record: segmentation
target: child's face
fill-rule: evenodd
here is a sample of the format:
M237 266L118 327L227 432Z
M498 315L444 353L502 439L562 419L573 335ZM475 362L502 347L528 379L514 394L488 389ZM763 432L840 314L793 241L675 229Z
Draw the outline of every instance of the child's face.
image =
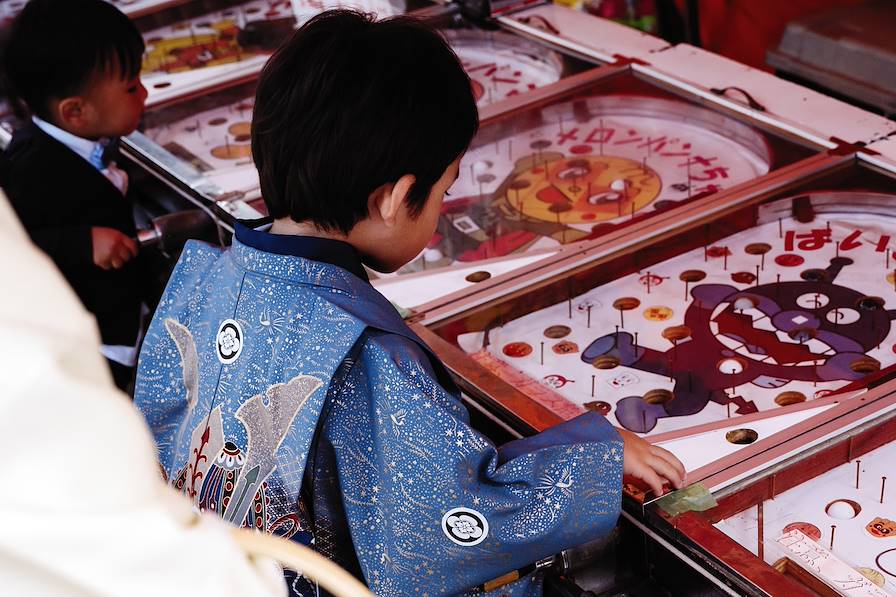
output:
M395 239L389 260L390 269L394 271L414 259L428 244L432 238L437 226L445 194L457 179L462 155L449 165L440 178L433 186L422 211L417 218L413 218L403 205L400 215L399 224L396 228L399 232Z
M53 123L79 137L96 140L102 137L115 137L127 135L136 129L142 116L147 92L140 81L139 77L132 79L122 79L115 73L102 72L94 76L87 88L79 95L65 98L51 105L51 111L58 121Z
M147 92L138 77L130 80L108 75L97 76L96 82L84 95L85 104L90 113L90 137L114 137L127 135L136 130L143 113Z

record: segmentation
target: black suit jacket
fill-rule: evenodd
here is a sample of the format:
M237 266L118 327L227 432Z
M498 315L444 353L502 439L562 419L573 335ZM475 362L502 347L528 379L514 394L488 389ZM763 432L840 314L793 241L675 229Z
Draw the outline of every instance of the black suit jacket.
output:
M84 159L31 123L16 132L9 147L0 159L0 182L12 205L34 242L52 258L88 310L96 316L104 344L134 345L138 334L141 298L138 260L132 260L119 270L104 271L93 263L91 227L114 228L130 236L135 236L132 205L106 177Z

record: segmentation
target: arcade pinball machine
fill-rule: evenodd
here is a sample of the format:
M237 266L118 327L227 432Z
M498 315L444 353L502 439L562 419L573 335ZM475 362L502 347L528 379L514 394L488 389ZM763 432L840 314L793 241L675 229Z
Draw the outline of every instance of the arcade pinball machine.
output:
M610 64L582 73L483 111L480 131L461 163L461 176L446 199L436 236L418 258L396 275L374 283L385 296L423 317L428 311L477 291L478 287L517 275L520 268L547 264L561 257L567 248L595 242L608 235L616 235L674 208L740 185L749 185L822 151L826 147L755 119L746 118L633 68L632 64Z
M804 160L782 174L671 209L620 235L572 251L548 268L531 267L480 296L435 309L415 328L452 370L466 394L523 436L591 410L675 453L687 467L689 488L658 500L633 484L626 485L625 515L639 521L734 594L888 594L894 590L893 551L885 542L894 530L886 483L896 385L896 331L890 323L896 315L896 163L868 159L868 153L843 150ZM674 587L674 577L660 583Z
M888 511L896 481L888 472L895 430L896 356L896 153L892 123L684 45L672 47L657 38L547 2L496 2L477 13L468 3L427 7L416 13L441 26L470 76L482 121L429 245L399 273L377 277L373 284L400 308L455 375L474 418L504 440L536 432L589 410L674 452L687 466L689 487L659 500L634 483L625 484L623 539L610 537L620 555L609 557L605 545L589 546L556 556L551 594L580 595L584 590L657 594L642 578L648 575L673 594L868 595L896 593L896 517ZM258 220L266 216L249 145L255 81L270 53L299 25L325 7L354 6L386 16L420 8L394 0L323 3L310 0L114 0L137 24L147 43L143 77L150 94L142 127L123 142L123 153L140 168L139 184L158 189L155 215L199 208L202 222L170 219L168 230L185 235L212 221L212 238L224 244L235 220ZM21 1L0 2L0 20L15 14ZM150 222L158 241L167 233ZM647 567L619 564L626 557Z

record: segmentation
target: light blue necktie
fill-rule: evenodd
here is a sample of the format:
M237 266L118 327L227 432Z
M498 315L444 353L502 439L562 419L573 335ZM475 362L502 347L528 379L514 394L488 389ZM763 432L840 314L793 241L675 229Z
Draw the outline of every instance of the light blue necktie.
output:
M103 155L105 148L102 143L99 142L95 144L89 159L90 164L94 166L98 170L102 171L105 167L103 163Z

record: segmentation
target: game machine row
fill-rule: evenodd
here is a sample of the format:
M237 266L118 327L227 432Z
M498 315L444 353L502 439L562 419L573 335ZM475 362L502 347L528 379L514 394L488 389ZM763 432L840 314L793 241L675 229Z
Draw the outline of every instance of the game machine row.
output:
M134 19L148 15L161 10L177 6L193 0L105 0L117 7L125 14ZM0 24L5 24L16 16L27 3L29 0L2 0L0 3Z
M612 19L599 17L584 10L570 7L571 2L552 2L548 0L457 0L464 13L476 19L490 21L502 29L565 52L573 52L590 61L598 63L613 63L646 58L655 53L667 50L671 45L661 38ZM655 22L648 30L656 30Z
M761 117L739 112L632 64L623 61L587 71L482 110L480 130L461 162L460 176L445 199L437 231L427 247L396 275L382 277L373 284L394 303L413 311L414 320L426 320L429 313L509 283L529 268L551 271L571 253L643 227L679 207L713 200L714 195L785 175L807 161L819 160L835 143L803 137L767 116Z
M186 92L177 100L167 101L148 109L140 131L129 137L125 149L130 156L180 192L209 207L227 228L236 219L255 220L266 216L259 186L258 176L251 158L250 133L257 69L252 77L204 91L199 97ZM462 18L457 6L429 6L411 13L441 29L467 69L480 108L522 95L586 69L589 65L508 33L475 28ZM377 12L382 17L402 13L404 8L383 2L382 6L359 4L359 8ZM353 5L349 3L325 2L318 5L318 11L332 7ZM311 16L310 9L303 13L296 9L299 23ZM268 57L258 55L259 65ZM146 77L147 87L154 77ZM145 68L151 68L154 62L150 60Z
M160 2L159 10L134 19L146 43L141 79L148 90L147 108L140 129L122 142L122 153L142 168L147 177L163 187L182 204L197 207L205 212L205 220L217 225L219 238L225 241L232 228L232 218L253 218L256 214L239 199L246 196L257 198L258 181L249 154L249 131L255 82L266 60L295 28L325 9L346 6L390 16L403 12L406 7L404 0L313 0L188 0L177 2Z
M889 409L894 400L886 383L896 370L896 257L896 168L885 169L851 153L803 164L801 172L755 184L752 188L718 193L712 202L676 208L643 228L583 251L554 273L533 268L485 302L454 306L432 314L427 326L413 326L453 371L466 395L521 434L539 431L588 411L600 412L615 424L674 452L687 467L689 488L660 503L672 512L719 503L731 508L710 511L709 522L688 535L689 527L655 514L650 524L670 527L669 535L680 545L696 544L710 526L742 542L755 530L739 512L749 509L741 481L755 469L775 466L793 453L793 438L812 433L825 440L849 424L866 422L871 403ZM837 525L834 554L853 566L874 569L894 583L896 578L868 563L882 540L872 524L893 524L881 505L844 489L835 477L825 477L790 501L782 481L770 486L775 500L765 504L765 536L774 541L798 527L825 530L823 541L829 549L831 525ZM626 510L637 515L660 506L634 483L626 483ZM879 492L887 474L884 465L865 459L863 492ZM847 510L854 501L865 513L854 543ZM794 470L811 471L803 458Z
M789 192L820 206L822 198L849 190L850 205L841 210L853 224L827 235L827 221L846 221L826 216L824 231L820 233L821 248L812 240L805 250L824 251L834 247L833 267L863 268L862 283L846 283L853 295L839 294L840 275L829 282L834 291L826 293L827 305L813 312L815 318L858 324L866 330L847 333L860 347L874 347L860 355L856 345L850 367L857 375L846 387L831 394L815 389L815 401L837 395L853 397L803 420L793 420L789 432L747 459L705 479L701 490L657 502L647 510L652 524L718 572L744 593L756 594L880 596L896 594L896 546L888 544L896 534L892 465L896 450L896 386L892 352L896 352L890 321L896 316L892 250L894 198L883 177L892 179L896 164L892 141L882 140L860 154L859 166L838 174L829 175ZM824 360L815 359L813 367L827 367L841 350L830 344ZM758 445L764 433L750 423L737 426L745 437L757 432ZM858 318L837 306L851 300ZM870 244L865 254L852 254L860 242ZM878 184L872 183L866 172L873 172ZM881 270L881 255L885 285L880 286ZM822 337L823 325L817 327L816 337ZM851 170L863 173L859 179L851 174Z
M650 17L643 16L658 8L660 3L606 2L586 2L585 10L570 8L577 2L537 0L457 0L467 13L481 15L506 30L555 48L563 48L602 63L632 62L657 76L675 80L678 84L706 97L716 96L717 100L731 109L754 115L770 115L802 134L822 140L842 140L848 143L871 143L896 131L896 122L870 113L760 70L684 43L672 45L635 27L650 31L662 30L671 23L665 10L658 10ZM623 26L620 20L634 26Z

